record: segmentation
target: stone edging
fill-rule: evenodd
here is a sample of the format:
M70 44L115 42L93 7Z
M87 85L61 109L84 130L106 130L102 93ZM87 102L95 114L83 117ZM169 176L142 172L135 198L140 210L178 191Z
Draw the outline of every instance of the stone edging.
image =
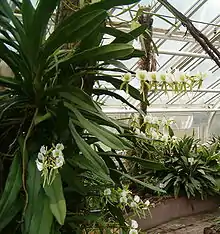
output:
M158 204L153 208L149 209L151 210L152 219L149 215L144 219L140 219L137 217L132 218L136 220L137 220L140 228L143 230L147 230L151 228L155 227L159 225L170 221L177 218L198 214L203 212L207 212L212 211L218 208L220 204L220 198L210 198L206 200L194 199L188 199L185 197L181 197L176 199L171 199L165 200Z

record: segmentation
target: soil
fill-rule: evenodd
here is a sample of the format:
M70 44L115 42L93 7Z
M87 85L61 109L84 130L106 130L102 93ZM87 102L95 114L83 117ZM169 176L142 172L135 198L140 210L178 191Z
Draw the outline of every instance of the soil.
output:
M147 231L145 232L148 234L166 234L164 233L171 234L209 234L220 233L217 229L219 229L215 225L219 217L220 220L220 208L219 210L211 213L199 214L197 215L180 218L169 222L158 226Z

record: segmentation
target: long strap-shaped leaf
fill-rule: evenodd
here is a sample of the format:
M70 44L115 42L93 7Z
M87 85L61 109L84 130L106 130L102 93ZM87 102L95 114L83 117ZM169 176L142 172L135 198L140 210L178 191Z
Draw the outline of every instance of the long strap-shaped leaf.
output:
M32 52L32 56L36 57L38 54L40 47L45 36L46 28L48 24L48 22L52 14L60 1L61 0L40 0L38 3L36 10L31 14L32 9L28 9L24 12L23 13L26 19L28 17L33 17L30 19L32 23L33 24L28 25L28 36L30 37L28 41L26 42L33 48L29 48ZM31 8L30 3L28 8ZM26 0L24 1L29 1L27 0Z
M96 124L95 123L88 120L76 109L73 109L74 113L81 124L81 126L87 130L92 134L97 137L100 141L111 148L111 149L122 150L128 149L128 147L124 145L122 141L113 133L105 128Z
M53 215L50 209L49 204L49 200L47 196L45 194L42 188L41 190L36 201L36 207L35 205L34 215L31 221L31 224L29 229L28 234L41 234L45 233L46 234L51 232L51 229L53 221Z
M126 57L130 55L134 52L134 47L128 44L122 44L118 43L120 44L114 44L106 45L89 49L80 53L76 54L71 58L67 60L60 64L66 64L73 63L77 62L78 63L82 61L102 61L114 59L120 59Z
M139 164L143 167L147 169L154 170L165 170L165 166L162 163L150 160L144 159L139 157L131 156L120 155L112 152L102 152L98 154L105 157L109 157L122 158L131 161L135 163L135 162Z
M99 179L109 183L113 183L109 176L109 170L106 165L103 159L86 143L80 136L76 130L71 120L69 124L72 135L76 142L76 143L83 155L82 156L83 158L84 156L87 161L87 166L90 171L95 175L99 177ZM84 167L86 166L85 164Z
M34 8L32 4L31 0L22 0L22 17L23 21L24 29L27 35L32 36L34 36L30 34L30 30L33 30L33 24L32 26L33 21L33 17L35 9Z
M1 11L6 15L10 22L11 20L12 22L20 36L20 37L24 37L24 31L22 27L22 25L18 19L14 14L8 2L9 1L4 0L2 1L1 2L0 7L0 11Z
M19 155L16 155L13 160L8 177L6 183L3 193L1 196L0 203L0 217L1 223L6 222L3 220L7 219L7 220L6 224L13 219L15 215L16 215L18 210L14 210L14 213L10 211L13 207L17 199L22 185L21 174L21 168ZM11 216L9 218L7 215L8 211L9 212ZM1 229L5 227L1 225Z
M50 185L46 185L44 188L45 192L49 199L49 203L50 209L56 219L60 225L63 225L65 220L66 214L66 204L65 199L63 194L63 190L61 178L59 173L58 173L55 178L52 184Z
M68 24L60 24L47 40L42 50L42 58L46 58L54 52L54 51L65 43L72 42L70 43L75 42L81 40L92 33L104 20L107 16L107 15L106 11L102 10L98 10L83 14L76 14Z
M132 4L133 3L139 2L140 0L106 0L102 0L104 1L100 1L97 3L92 4L88 5L75 13L73 13L70 17L66 18L62 23L61 21L60 27L64 27L63 26L71 23L74 18L79 17L79 15L85 14L89 12L91 12L97 10L108 10L116 6Z
M92 99L91 97L82 90L78 88L72 88L72 93L66 92L60 93L61 97L62 97L72 103L70 104L66 102L63 104L71 111L72 111L73 105L77 107L77 109L79 109L88 115L92 115L93 116L98 117L98 119L102 120L102 125L111 126L116 128L119 132L123 132L122 128L121 128L115 120L109 118L101 109Z
M28 199L28 205L25 213L24 226L24 234L28 234L30 229L31 222L34 217L35 211L36 213L36 208L38 205L37 203L40 190L41 186L41 180L39 171L37 169L35 161L31 159L29 162L28 166L27 181Z
M20 85L22 84L15 79L11 77L6 77L0 76L0 85L4 87L13 88L11 89L16 89L20 90Z
M100 80L105 81L112 84L115 88L119 90L123 81L115 78L111 76L107 76L108 75L104 76L94 76L94 80ZM130 85L128 85L129 89L128 87L128 92L131 96L137 100L143 101L141 97L140 91L132 86ZM126 89L126 87L121 88L125 91Z
M110 170L114 171L122 176L123 176L128 179L134 182L143 186L144 187L146 187L154 191L165 193L165 191L151 184L146 183L139 180L133 177L128 174L123 173L118 170L112 169Z
M123 97L120 95L114 92L104 89L93 89L93 92L94 94L99 96L100 95L107 95L111 97L113 97L121 101L129 106L138 112L141 113L141 111L137 108L134 106Z

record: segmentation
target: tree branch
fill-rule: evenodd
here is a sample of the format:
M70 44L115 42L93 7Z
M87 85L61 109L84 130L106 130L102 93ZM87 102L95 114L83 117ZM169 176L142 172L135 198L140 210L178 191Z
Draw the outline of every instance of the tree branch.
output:
M213 59L220 69L220 53L217 48L213 45L205 35L195 27L189 18L188 18L180 12L174 7L166 0L158 0L158 2L159 2L171 12L177 19L181 21L182 25L186 27L190 33L194 38L201 46L205 52L209 55L211 59Z

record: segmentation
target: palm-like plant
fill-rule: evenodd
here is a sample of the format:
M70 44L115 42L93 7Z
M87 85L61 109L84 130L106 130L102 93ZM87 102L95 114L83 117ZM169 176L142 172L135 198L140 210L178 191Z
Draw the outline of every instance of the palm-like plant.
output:
M21 13L22 19L18 19L14 14L7 0L2 0L0 6L0 57L13 71L15 77L0 77L0 86L5 87L0 92L0 128L1 158L4 162L4 173L7 177L6 185L0 199L0 231L22 233L55 233L58 223L63 225L67 214L64 230L74 234L73 228L78 228L76 213L84 207L84 200L87 195L101 187L120 185L120 176L126 173L118 171L111 156L104 155L99 142L114 150L124 150L132 145L119 135L126 130L119 123L109 118L92 98L92 94L108 94L126 102L122 97L105 90L94 90L94 81L103 80L110 83L119 89L122 81L111 76L98 72L105 70L104 66L97 65L97 62L119 59L125 59L142 54L127 43L145 31L144 25L127 34L105 25L108 15L107 11L117 5L134 3L139 0L105 0L95 4L89 5L74 13L57 26L50 36L46 35L48 23L60 0L40 0L36 8L32 7L31 0L13 1L16 6ZM64 146L65 166L56 175L51 185L46 184L43 188L40 173L37 169L35 161L41 145L49 146L61 142ZM101 45L104 32L117 37L111 44ZM124 221L119 210L109 206L110 211L116 216L122 225ZM129 92L135 99L140 99L139 92L130 86ZM63 45L67 43L73 43L74 47L70 51L62 50ZM116 133L106 129L105 126L113 128ZM21 220L17 226L7 224L16 224L15 220ZM11 163L9 175L7 169ZM85 219L81 219L84 224Z

